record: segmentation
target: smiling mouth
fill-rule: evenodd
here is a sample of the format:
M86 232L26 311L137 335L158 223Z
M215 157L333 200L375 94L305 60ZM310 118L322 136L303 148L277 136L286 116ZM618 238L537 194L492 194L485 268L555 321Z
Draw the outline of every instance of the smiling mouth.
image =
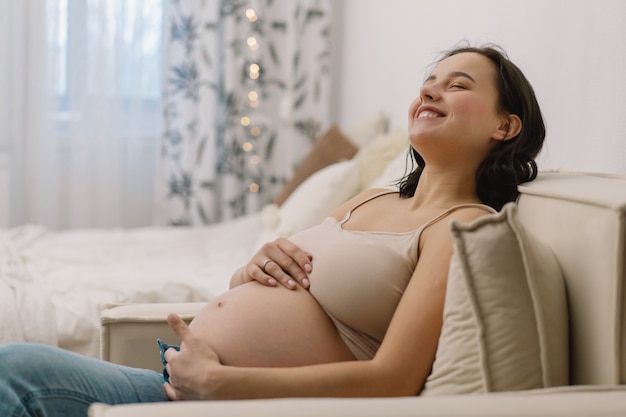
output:
M420 112L417 118L419 119L426 118L439 118L444 116L440 114L432 111L425 110L425 111Z

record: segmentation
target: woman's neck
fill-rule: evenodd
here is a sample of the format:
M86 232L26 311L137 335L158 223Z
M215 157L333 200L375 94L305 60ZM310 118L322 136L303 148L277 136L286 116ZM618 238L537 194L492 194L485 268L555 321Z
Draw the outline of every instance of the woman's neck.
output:
M476 193L476 187L475 172L469 172L458 168L446 170L438 170L425 168L420 177L419 183L412 199L412 206L416 208L425 206L430 207L447 208L454 205L464 203L481 203Z

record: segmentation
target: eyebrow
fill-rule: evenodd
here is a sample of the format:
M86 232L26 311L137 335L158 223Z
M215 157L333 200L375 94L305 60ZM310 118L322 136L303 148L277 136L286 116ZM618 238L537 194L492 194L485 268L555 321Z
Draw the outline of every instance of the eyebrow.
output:
M449 78L463 77L468 79L473 82L476 83L476 82L472 76L465 72L461 71L456 71L449 74ZM436 80L436 76L432 73L425 81L425 82L432 81Z

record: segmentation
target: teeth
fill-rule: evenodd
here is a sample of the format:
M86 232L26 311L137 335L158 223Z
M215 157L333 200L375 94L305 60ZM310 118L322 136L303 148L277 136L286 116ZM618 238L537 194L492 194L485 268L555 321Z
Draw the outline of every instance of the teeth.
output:
M434 118L441 117L441 115L431 111L424 111L419 114L418 118Z

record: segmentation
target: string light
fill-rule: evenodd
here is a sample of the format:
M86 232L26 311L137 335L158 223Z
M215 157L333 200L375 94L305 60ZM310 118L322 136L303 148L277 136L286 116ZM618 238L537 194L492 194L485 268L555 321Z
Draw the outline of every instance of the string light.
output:
M251 64L249 67L249 75L251 79L256 79L260 76L259 75L260 68L258 64Z
M254 9L250 8L245 11L246 16L250 22L256 22L258 18L258 17Z
M249 105L254 108L258 107L259 105L258 95L255 90L248 92Z
M248 45L251 50L257 50L259 46L257 41L256 38L252 37L248 37L247 42Z
M248 91L248 98L250 107L255 108L259 107L259 94L254 90ZM254 63L249 66L249 78L256 81L260 75L260 68L258 64ZM256 51L259 47L259 43L256 37L250 35L247 39L247 45L251 51ZM255 10L251 8L245 10L245 14L249 22L253 23L257 21L258 17ZM254 148L253 142L247 141L242 144L243 152L252 152ZM255 138L261 134L261 129L257 126L250 127L250 135ZM249 183L249 191L252 193L257 193L260 189L260 185L255 182ZM257 165L261 163L261 157L258 155L251 155L249 160L252 165ZM241 125L245 127L250 126L251 122L250 118L247 116L242 116L240 120Z

